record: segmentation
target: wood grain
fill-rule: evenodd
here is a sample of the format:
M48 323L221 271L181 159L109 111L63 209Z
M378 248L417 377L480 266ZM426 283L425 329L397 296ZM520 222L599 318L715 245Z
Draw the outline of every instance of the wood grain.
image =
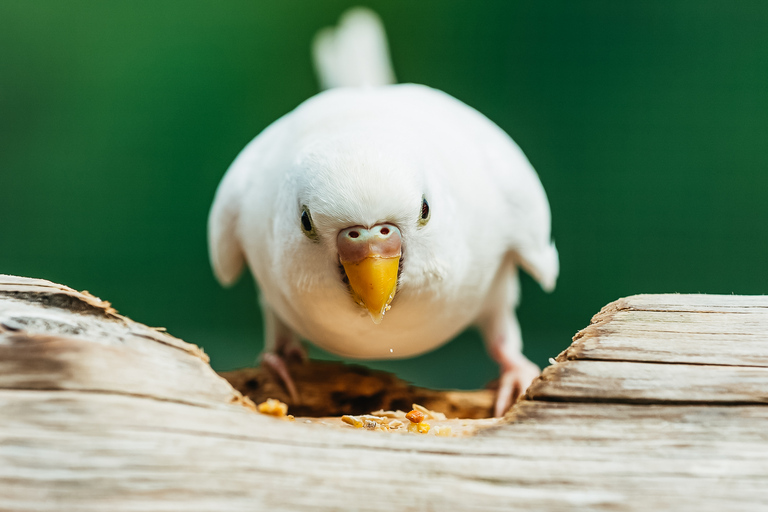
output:
M98 393L128 394L215 407L229 403L253 405L210 368L207 357L199 348L121 316L108 304L92 296L63 287L26 279L14 281L7 276L0 276L0 305L0 389L77 390Z
M534 382L527 392L527 398L533 400L651 403L713 403L750 404L768 403L768 368L643 363L619 361L600 361L582 360L561 362L545 369L541 377Z
M211 370L198 348L120 316L108 303L54 283L0 275L0 510L29 511L367 510L371 511L504 510L569 511L573 510L676 511L764 510L768 499L768 394L765 297L634 296L608 305L532 387L503 420L452 420L479 426L472 436L459 437L373 432L342 425L339 419L285 421L254 413L245 399ZM236 374L241 379L253 378L250 370ZM698 349L704 339L719 340Z
M689 295L640 295L622 299L608 305L593 317L591 325L577 333L571 346L559 356L558 361L582 359L699 364L768 367L768 300L764 297ZM685 297L690 301L686 306Z
M399 436L350 429L343 431L283 421L244 412L205 409L132 397L63 392L43 397L38 392L0 392L0 415L24 419L4 425L3 443L0 447L0 506L14 510L254 510L336 510L343 508L374 510L569 510L574 507L631 510L683 510L695 503L702 510L756 510L767 496L768 458L754 447L766 444L764 407L744 408L734 417L732 408L654 406L645 412L626 405L526 403L508 423L466 439L411 435ZM732 435L721 435L724 426Z

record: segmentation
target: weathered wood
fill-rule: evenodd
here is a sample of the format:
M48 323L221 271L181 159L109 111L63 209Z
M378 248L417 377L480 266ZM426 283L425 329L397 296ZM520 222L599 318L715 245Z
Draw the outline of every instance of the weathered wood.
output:
M747 312L764 310L768 309L768 296L761 295L755 296L733 295L699 294L639 294L619 299L605 306L597 316L601 315L606 312L624 310L653 311L706 312Z
M105 393L128 394L209 406L219 406L223 403L249 403L223 379L215 374L208 363L208 358L196 347L118 315L109 304L89 295L40 280L14 281L3 275L0 282L0 333L0 388L14 389L67 390Z
M577 359L614 360L724 365L768 366L768 299L761 297L710 295L640 295L622 299L606 306L593 319L591 325L579 332L574 338L574 342L557 360Z
M711 313L722 304L739 315L768 303L765 299L729 297L722 301L694 295L688 312L684 296L661 296L657 307L651 295L625 299L605 308L595 319L597 346L615 355L612 360L583 360L577 351L565 352L503 420L474 420L476 425L493 425L461 438L370 432L341 425L338 419L285 421L254 413L237 391L209 370L202 354L180 341L125 319L102 302L58 285L0 277L0 332L0 419L0 510L28 511L247 510L535 510L539 511L624 510L763 510L768 498L768 407L761 404L768 391L761 365L684 364L695 351L657 350L665 359L650 364L612 345L612 332L659 333L647 327L649 317L613 314L630 311L661 313ZM551 389L581 394L576 402L539 401L535 395ZM753 333L725 335L733 345L760 335L756 327ZM688 405L670 404L666 394L670 388L678 399L686 393ZM754 341L754 357L768 357L768 346ZM606 396L614 400L645 403L603 403ZM94 365L115 368L114 376ZM665 318L665 328L674 329L675 322Z
M534 382L527 392L527 398L534 400L550 400L608 402L662 403L728 403L735 404L768 403L768 368L641 363L618 361L597 361L583 360L562 362L546 368L539 379Z
M755 450L756 443L766 443L763 425L768 417L763 407L746 408L730 420L734 408L686 407L658 407L628 415L625 405L553 404L528 404L518 422L462 439L410 435L398 436L354 430L342 431L282 421L243 412L204 409L128 396L86 395L67 391L41 397L38 392L0 392L0 415L17 418L22 411L25 419L5 425L0 457L1 507L16 510L205 510L301 509L431 510L569 510L576 507L634 510L682 510L696 504L699 510L745 510L768 498L768 459L764 450ZM723 426L734 435L722 435ZM583 413L572 418L573 409Z

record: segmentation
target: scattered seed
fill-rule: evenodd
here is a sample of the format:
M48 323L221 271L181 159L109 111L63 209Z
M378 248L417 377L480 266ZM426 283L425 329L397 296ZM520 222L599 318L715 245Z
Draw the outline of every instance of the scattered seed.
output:
M416 433L427 434L430 429L430 425L425 422L420 422L418 423L410 423L407 428L409 432Z
M445 414L436 411L432 411L421 405L417 404L412 404L412 408L424 414L427 419L441 420L445 420L446 418Z
M263 402L257 405L257 409L260 413L273 416L282 418L287 417L287 412L288 408L287 404L275 399L270 398ZM292 415L290 418L293 419Z
M343 422L348 424L356 428L360 428L363 426L363 422L358 418L354 416L348 415L343 415L341 418Z
M405 413L402 411L398 411L384 410L380 410L372 412L371 415L382 417L391 418L396 418L401 417Z
M413 410L406 414L406 419L407 419L412 423L418 423L422 422L425 418L425 414L423 412L413 409L415 410Z

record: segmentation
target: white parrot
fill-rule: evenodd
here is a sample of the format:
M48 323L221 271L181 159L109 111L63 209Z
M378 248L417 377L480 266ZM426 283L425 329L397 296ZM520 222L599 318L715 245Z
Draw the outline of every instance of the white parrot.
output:
M301 338L348 359L408 358L437 348L472 324L479 328L492 358L500 364L501 375L494 413L500 416L540 372L522 353L521 333L514 311L519 297L518 266L528 272L548 291L554 288L559 269L558 254L550 236L550 212L546 195L535 171L514 141L489 119L453 97L424 85L395 84L381 23L373 12L358 8L343 15L338 28L320 31L313 49L321 83L331 88L309 99L265 129L240 152L219 185L209 217L209 249L215 275L224 286L234 284L247 261L258 284L265 325L265 347L261 360L279 373L295 400L297 393L284 361L290 356L306 357Z

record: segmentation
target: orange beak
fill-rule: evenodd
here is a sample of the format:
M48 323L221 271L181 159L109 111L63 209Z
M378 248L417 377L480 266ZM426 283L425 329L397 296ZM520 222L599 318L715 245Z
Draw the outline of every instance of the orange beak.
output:
M343 266L355 300L367 309L374 323L380 324L396 293L401 249L400 229L391 224L378 224L369 229L357 226L341 231L337 239L337 245L340 261Z

